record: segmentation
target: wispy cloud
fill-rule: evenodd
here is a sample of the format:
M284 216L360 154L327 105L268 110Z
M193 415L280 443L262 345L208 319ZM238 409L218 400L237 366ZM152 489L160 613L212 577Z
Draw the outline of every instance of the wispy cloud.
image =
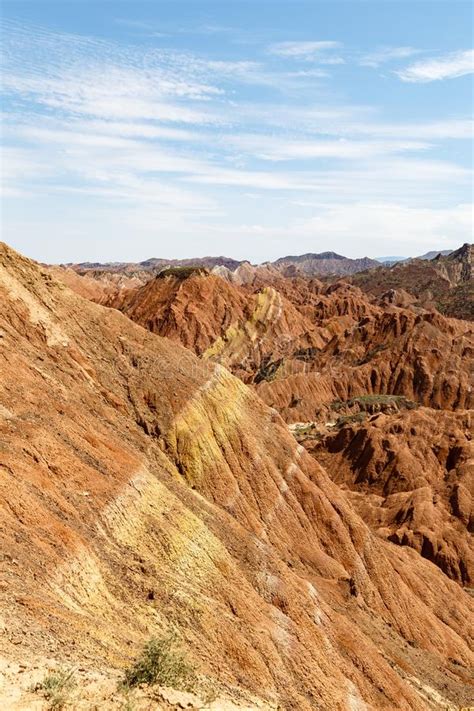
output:
M161 31L161 29L157 29L153 23L124 18L116 18L115 21L116 24L134 32L157 38L164 38L170 36L168 32Z
M437 152L446 139L469 139L473 125L464 117L439 112L437 118L415 121L388 119L381 108L349 102L330 76L331 65L344 61L339 41L281 42L268 46L268 37L237 55L220 47L211 53L157 48L155 42L121 43L11 23L4 35L3 85L7 99L2 131L7 147L4 162L5 194L16 199L18 214L10 224L10 235L31 233L41 218L43 234L79 236L78 223L54 225L55 215L79 213L84 234L90 235L87 257L93 258L97 234L119 235L125 246L132 232L151 245L157 233L176 236L170 249L175 250L180 235L194 235L201 245L213 234L218 246L225 235L250 240L254 234L287 238L291 233L309 237L315 228L344 241L351 238L351 220L363 234L386 234L391 219L407 227L411 218L419 225L411 233L423 240L422 217L437 239L451 216L461 232L467 221L447 208L468 194L472 175L455 154ZM406 47L377 49L366 62L400 61L416 50ZM348 76L361 55L355 50L345 51ZM38 210L25 219L23 200L37 201ZM255 230L240 225L244 209ZM301 219L303 212L321 217L319 223ZM428 205L447 206L440 218ZM249 256L249 243L240 256ZM103 256L120 258L120 253Z
M420 53L421 50L408 46L402 46L398 47L384 47L380 48L374 52L368 53L360 58L359 63L362 66L374 67L375 68L384 63L396 60L405 59Z
M269 161L289 161L293 160L304 161L321 158L327 158L343 160L363 160L377 156L386 156L392 154L426 150L430 148L430 144L426 142L406 140L349 140L345 139L333 140L322 140L294 138L290 141L287 137L243 134L224 138L227 143L240 150L251 154L261 159Z
M415 63L401 70L395 72L403 81L408 82L424 83L433 81L460 77L474 72L474 50L468 50L450 53L437 58L425 60Z
M319 199L330 203L339 202L343 198L350 202L356 200L379 200L396 199L411 205L420 200L437 201L458 194L460 189L468 185L472 179L472 172L447 161L394 157L379 157L349 166L335 167L322 166L318 169L250 170L209 165L202 171L180 177L182 181L189 183L259 189L263 191L294 192L300 194L316 194Z
M424 208L401 205L394 201L376 202L366 200L350 204L342 202L329 205L319 202L312 204L316 215L308 219L298 219L278 228L270 228L262 224L241 225L239 232L244 237L253 238L265 243L265 238L271 241L273 257L280 256L287 248L288 240L293 240L295 235L299 236L301 251L313 251L324 248L329 242L339 244L347 256L361 256L361 245L355 235L364 235L363 247L365 254L374 255L380 252L381 234L385 245L398 244L405 254L413 256L420 253L419 245L430 247L434 244L449 248L458 246L468 232L472 221L472 207L467 204L460 204L445 208Z
M268 53L281 57L288 58L308 60L315 60L326 61L332 59L324 54L329 50L339 49L343 45L337 41L285 41L272 44L267 49ZM332 63L337 59L337 64L343 58L333 58Z

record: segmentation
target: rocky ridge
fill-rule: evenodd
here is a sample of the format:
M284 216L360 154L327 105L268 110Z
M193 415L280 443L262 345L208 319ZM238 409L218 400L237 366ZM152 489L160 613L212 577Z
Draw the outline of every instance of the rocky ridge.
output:
M380 267L374 271L364 272L350 278L352 282L368 293L379 296L390 289L403 289L415 297L415 303L425 308L435 308L445 315L474 321L474 303L473 258L474 246L469 244L465 244L460 248L446 255L438 254L432 259L419 258L396 264L390 267Z

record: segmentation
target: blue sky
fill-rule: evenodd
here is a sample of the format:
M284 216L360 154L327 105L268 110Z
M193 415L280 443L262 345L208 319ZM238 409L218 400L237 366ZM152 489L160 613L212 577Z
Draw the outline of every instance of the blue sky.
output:
M2 231L4 240L30 257L49 262L131 260L224 254L259 262L290 253L331 250L350 256L415 255L431 249L453 248L472 239L472 7L470 1L289 1L118 1L4 2L2 12L3 145Z

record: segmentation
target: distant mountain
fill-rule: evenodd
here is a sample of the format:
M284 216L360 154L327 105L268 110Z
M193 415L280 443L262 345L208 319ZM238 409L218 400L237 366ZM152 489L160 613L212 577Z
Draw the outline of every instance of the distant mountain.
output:
M290 255L256 267L258 269L267 269L272 266L285 276L299 275L312 276L349 275L360 271L374 268L380 266L378 261L366 257L354 259L330 251L319 253L309 253L301 255ZM202 267L212 270L217 267L224 267L234 273L241 265L249 265L248 261L240 261L225 256L213 257L204 257L172 260L160 258L150 258L139 263L117 262L104 263L90 262L63 265L73 269L80 274L104 272L109 273L120 273L140 278L145 277L148 273L157 274L161 271L170 268L195 266Z
M206 256L208 257L196 258L190 258L178 260L170 260L159 258L151 258L139 263L139 266L146 269L157 269L169 267L182 267L197 266L211 269L217 266L224 266L229 269L234 270L244 262L223 256L214 257Z
M367 292L380 296L390 290L405 291L415 297L418 305L428 308L436 308L445 315L474 321L474 284L472 270L474 247L468 243L444 256L437 251L434 259L417 258L387 266L380 266L374 270L362 272L351 278L352 282Z
M328 251L327 252L317 253L307 253L302 255L292 256L288 256L280 258L276 260L275 264L282 262L292 261L293 262L303 262L309 260L343 260L347 259L347 258L334 252Z
M333 252L324 252L322 253L309 253L297 256L287 256L276 260L273 265L286 276L298 275L311 276L338 275L349 275L361 271L376 268L380 264L375 260L365 257L357 259L351 259Z
M383 257L376 257L375 260L383 264L388 264L397 262L404 261L408 258L404 256L385 256Z
M136 263L130 262L112 262L100 263L96 262L70 263L64 266L71 268L81 273L92 270L97 271L119 272L130 273L145 271L151 271L157 273L161 270L171 267L179 267L198 266L211 269L216 266L224 266L229 269L234 270L244 262L223 256L217 257L209 257L204 257L180 259L150 258L141 262Z
M424 254L416 258L426 260L431 260L438 256L439 255L443 256L447 256L453 253L453 250L442 250L436 251L435 249Z
M366 257L352 259L331 251L284 256L272 262L267 262L261 265L253 266L246 260L238 260L224 256L211 256L180 259L150 258L140 262L110 262L106 263L90 262L63 265L83 275L100 276L104 273L109 274L120 274L138 279L143 283L148 279L150 274L155 275L169 268L199 267L211 270L224 268L233 273L243 266L250 267L258 273L261 270L275 269L284 276L349 276L356 273L379 268L381 264L388 267L397 264L410 263L421 260L429 261L434 257L452 254L451 250L445 250L440 252L432 251L413 259L400 256L390 256L373 259Z
M376 257L375 259L382 264L387 265L397 262L402 262L409 261L415 259L429 260L433 259L439 255L444 256L451 254L454 250L431 250L421 255L414 257L399 256L394 256Z

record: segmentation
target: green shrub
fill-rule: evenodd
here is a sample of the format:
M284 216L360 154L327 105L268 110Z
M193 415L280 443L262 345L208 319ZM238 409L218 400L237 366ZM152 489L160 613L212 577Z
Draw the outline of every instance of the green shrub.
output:
M162 271L158 273L157 278L161 279L166 277L171 276L184 280L192 276L207 276L209 273L208 269L198 266L177 266L173 267L165 267Z
M338 430L347 425L356 424L360 424L364 422L366 418L366 414L363 412L359 412L359 413L343 416L338 417L337 422L336 420L335 426Z
M74 685L73 675L75 671L57 670L47 674L44 679L33 687L33 691L37 692L41 692L48 703L48 708L52 711L60 711L65 708L70 693Z
M196 685L196 675L194 667L187 661L184 655L177 646L177 638L175 633L171 633L162 638L153 638L146 643L140 655L132 666L125 671L123 685L130 688L143 684L148 685L158 684L182 690L191 691Z
M330 406L332 410L337 412L344 408L349 409L355 407L359 407L361 411L377 410L381 410L386 406L394 406L403 409L413 409L417 407L416 403L401 395L375 394L367 394L365 395L355 396L346 401L333 401Z

